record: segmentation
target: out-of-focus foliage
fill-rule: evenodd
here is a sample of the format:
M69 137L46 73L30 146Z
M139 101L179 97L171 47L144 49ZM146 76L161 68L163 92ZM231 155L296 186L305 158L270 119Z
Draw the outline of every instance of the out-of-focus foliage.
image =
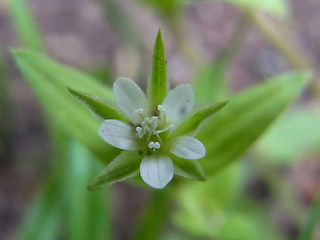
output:
M265 157L276 163L280 163L289 164L293 161L299 159L303 154L315 152L319 152L320 140L320 113L315 109L307 106L303 108L292 110L279 119L276 123L265 135L259 142L257 147L260 153Z
M233 97L223 110L209 122L205 126L199 134L198 137L205 145L207 149L207 157L201 161L207 174L211 174L240 157L263 132L271 123L305 87L310 77L308 73L293 73L276 77L257 86L244 91ZM201 95L200 91L197 95Z
M289 2L286 0L269 0L265 1L257 0L209 0L212 1L218 1L231 3L241 8L250 10L254 11L258 11L261 10L269 13L274 15L275 16L283 18L283 17L287 17L289 12Z

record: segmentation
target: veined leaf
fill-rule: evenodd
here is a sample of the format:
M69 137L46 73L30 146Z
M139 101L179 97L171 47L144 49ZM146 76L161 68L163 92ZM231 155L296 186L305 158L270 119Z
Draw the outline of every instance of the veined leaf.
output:
M150 79L148 83L148 98L150 99L152 106L156 106L162 103L167 94L167 91L169 87L169 84L167 79L166 64L165 54L163 41L162 40L161 31L160 28L155 42L153 57L152 68L152 74Z
M92 183L88 187L89 190L94 190L105 185L108 185L117 182L126 180L128 178L135 176L139 171L139 167L143 156L136 151L124 151L116 157L103 171L103 172L93 179Z
M213 115L213 114L217 112L226 105L228 101L224 101L224 102L209 104L204 104L198 105L196 110L192 113L190 117L189 117L184 121L182 125L181 125L175 130L175 134L180 135L187 134L187 133L195 130L198 128L202 121Z
M235 96L223 110L216 117L211 119L204 127L197 138L203 142L207 151L207 156L202 160L202 164L207 174L211 174L235 160L242 155L288 105L304 88L311 75L301 72L299 73L293 73L276 77L257 86L249 89Z
M124 114L117 109L115 105L105 99L94 96L87 93L82 92L68 88L69 92L88 107L88 109L98 116L103 119L115 119L120 120L126 122L128 121Z
M119 150L107 144L98 136L97 131L100 123L93 119L87 111L79 103L75 102L72 96L67 91L65 86L54 78L56 75L47 73L45 66L39 67L36 66L31 63L29 58L24 58L24 55L16 54L15 59L20 69L24 75L30 86L35 93L42 104L43 104L51 119L55 122L66 132L77 139L96 154L102 161L109 163L119 152ZM58 73L62 76L64 72L62 69L58 69L62 72ZM71 72L67 70L66 72Z

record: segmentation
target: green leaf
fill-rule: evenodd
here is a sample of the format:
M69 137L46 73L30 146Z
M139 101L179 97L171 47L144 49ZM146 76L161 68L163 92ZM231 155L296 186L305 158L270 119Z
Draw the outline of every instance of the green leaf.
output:
M297 72L276 77L257 86L242 92L234 97L224 109L207 123L200 133L197 138L203 142L207 151L207 156L203 159L202 164L207 174L212 174L218 170L234 161L244 153L254 142L305 87L311 75L304 72Z
M289 12L289 8L288 1L284 0L270 0L266 1L256 0L212 0L214 1L218 1L231 3L236 5L239 7L255 11L261 10L269 13L272 14L277 17L287 17Z
M108 222L107 211L107 205L105 202L105 196L106 198L105 190L88 193L86 186L87 184L101 168L89 152L81 145L75 142L71 142L69 146L68 166L68 171L66 174L67 180L64 184L67 197L65 214L68 219L67 239L72 240L85 240L89 239L94 240L109 239L111 234L111 227Z
M315 109L305 106L289 112L279 119L263 138L258 142L257 149L264 156L277 163L286 164L292 163L293 160L296 160L304 154L310 154L319 151L320 141L320 114Z
M195 99L196 103L206 103L210 102L221 101L225 99L226 93L226 63L223 61L217 61L210 64L199 71L195 77L193 83L193 87L195 95Z
M27 47L34 50L40 51L44 51L45 47L44 48L44 43L41 35L35 20L30 10L26 0L11 0L7 1L9 8L9 15L20 40L23 46Z
M66 88L67 86L73 89L80 91L89 93L99 97L105 98L109 100L114 100L114 95L111 88L105 85L93 78L71 68L67 67L52 60L43 54L28 50L24 49L13 49L12 52L16 60L27 63L36 71L41 73L48 80L62 93L66 95L70 95Z
M199 162L197 161L192 160L188 160L176 157L172 155L170 156L173 161L174 165L175 174L191 179L193 179L201 181L205 181L206 177L205 178L205 174Z
M219 111L221 109L226 105L228 101L224 101L224 102L209 104L202 104L197 106L196 110L191 113L190 117L189 117L175 130L175 134L177 135L181 135L186 134L197 129L202 122L204 120L211 116L215 113Z
M39 55L28 52L27 53L18 51L14 53L15 60L30 86L35 93L39 100L44 106L52 121L53 121L62 129L71 136L76 138L92 151L104 162L109 163L120 151L106 143L99 137L97 133L100 123L93 119L91 115L83 108L80 103L74 101L73 97L68 92L64 83L78 86L80 84L82 89L87 86L92 90L96 89L96 92L104 93L100 90L97 90L97 86L95 82L87 83L88 79L80 74L68 69L64 67L60 67L56 64L50 65L51 60L48 60L44 57L38 58ZM69 82L62 81L79 75L79 83ZM49 65L33 64L38 60L42 60ZM54 74L53 70L55 70L56 74Z
M117 119L126 122L128 121L126 117L119 111L115 105L105 99L90 95L90 94L68 88L69 92L75 97L79 100L90 110L101 118L104 119Z
M121 181L123 181L136 175L139 171L139 167L143 156L136 151L124 151L116 157L98 176L94 178L90 185L88 187L89 190L94 190L100 187Z
M162 42L161 30L159 29L157 37L155 43L153 55L152 72L151 78L150 79L148 83L148 97L150 101L152 106L156 106L162 103L167 94L167 91L169 87L169 84L167 79L166 64L165 54L163 40Z

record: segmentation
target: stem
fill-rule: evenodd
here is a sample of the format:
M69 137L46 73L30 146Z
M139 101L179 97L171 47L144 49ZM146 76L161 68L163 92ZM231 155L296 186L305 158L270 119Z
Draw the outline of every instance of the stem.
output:
M315 65L311 59L303 52L291 41L282 33L288 33L288 30L284 29L276 29L267 17L260 14L252 11L248 11L247 14L251 21L260 31L269 42L271 44L282 54L294 69L301 70L311 70L315 69ZM320 80L320 76L317 72L316 76L311 84L311 92L315 98L320 99L320 86L319 84Z
M307 219L300 235L298 239L301 240L311 240L313 235L313 234L316 224L320 217L320 188L319 188L317 196L309 212Z
M235 26L234 30L231 35L227 41L227 42L217 57L218 61L221 61L227 64L235 55L242 44L244 40L248 30L251 25L251 24L247 15L243 14L239 17L237 25Z
M134 232L132 239L135 240L141 240L158 239L166 219L168 215L170 202L170 193L172 194L169 187L159 191L154 192L150 203L148 207L143 212Z

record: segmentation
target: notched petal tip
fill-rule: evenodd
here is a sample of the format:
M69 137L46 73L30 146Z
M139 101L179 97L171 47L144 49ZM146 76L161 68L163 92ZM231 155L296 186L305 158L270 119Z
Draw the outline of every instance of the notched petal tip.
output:
M198 140L195 138L188 136L184 136L177 138L177 139L172 148L170 152L181 158L192 160L197 160L203 158L206 154L206 150L202 142Z
M154 188L158 189L162 189L172 180L174 173L174 168L172 160L167 156L156 156L152 155L150 156L146 156L142 161L140 165L140 173L142 178L145 183Z
M121 121L112 119L108 119L103 122L99 128L98 132L99 136L103 138L105 141L111 145L120 149L127 150L137 150L138 147L137 144L135 136L130 126L127 124Z

